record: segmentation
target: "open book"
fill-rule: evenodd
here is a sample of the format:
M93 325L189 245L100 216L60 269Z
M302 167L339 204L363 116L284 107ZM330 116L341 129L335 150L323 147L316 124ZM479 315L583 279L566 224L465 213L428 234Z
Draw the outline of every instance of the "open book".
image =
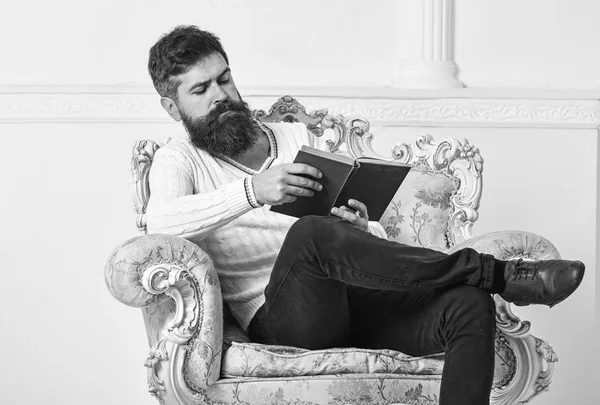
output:
M294 163L304 163L314 167L321 171L324 176L320 179L316 179L324 188L320 191L316 191L312 197L300 197L294 202L270 207L271 211L300 218L307 215L330 215L332 207L340 207L344 205L349 208L348 199L354 199L366 204L369 216L369 220L376 221L380 219L401 184L411 169L410 165L380 159L364 158L354 159L344 156L322 151L304 145L296 156Z

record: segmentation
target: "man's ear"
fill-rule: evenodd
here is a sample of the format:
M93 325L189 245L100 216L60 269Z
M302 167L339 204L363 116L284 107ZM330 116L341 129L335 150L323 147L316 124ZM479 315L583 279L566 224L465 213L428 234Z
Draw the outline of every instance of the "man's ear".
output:
M161 97L161 104L162 106L169 115L176 121L181 121L181 115L175 101L168 97Z

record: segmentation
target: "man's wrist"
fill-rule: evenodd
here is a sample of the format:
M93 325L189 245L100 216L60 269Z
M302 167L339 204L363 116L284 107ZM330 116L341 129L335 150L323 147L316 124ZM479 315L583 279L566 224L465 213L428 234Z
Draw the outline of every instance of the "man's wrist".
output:
M253 184L253 177L246 177L244 180L244 184L246 195L247 198L250 205L254 208L259 208L263 206L263 204L260 204L256 198L255 192Z

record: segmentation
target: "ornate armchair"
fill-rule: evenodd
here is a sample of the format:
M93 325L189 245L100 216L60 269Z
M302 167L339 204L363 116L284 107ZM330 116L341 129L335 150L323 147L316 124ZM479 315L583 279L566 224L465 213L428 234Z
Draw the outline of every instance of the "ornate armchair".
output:
M161 403L170 404L437 404L443 359L438 356L415 358L389 350L337 349L310 351L289 347L252 344L222 303L219 282L210 257L197 246L187 240L169 235L154 234L135 237L118 246L109 257L105 269L105 280L112 295L126 305L142 308L150 348L146 362L149 390ZM483 160L478 149L463 139L436 141L429 135L422 135L414 142L397 144L390 153L393 158L416 167L402 185L380 221L390 239L449 252L467 246L503 259L518 257L533 259L559 258L559 254L550 242L535 234L513 231L471 236L472 227L477 218L482 189ZM514 315L509 304L496 295L497 316L496 361L495 376L491 402L498 405L526 402L548 387L557 357L546 342L529 334L530 324ZM329 129L334 134L328 144L332 153L344 146L351 156L378 156L371 144L373 136L365 119L327 115L326 109L309 113L293 97L285 96L278 100L269 111L254 111L254 116L264 122L283 121L302 121L318 137ZM138 141L133 149L132 174L133 197L139 231L146 232L144 215L149 196L148 177L154 154L160 145L152 141Z

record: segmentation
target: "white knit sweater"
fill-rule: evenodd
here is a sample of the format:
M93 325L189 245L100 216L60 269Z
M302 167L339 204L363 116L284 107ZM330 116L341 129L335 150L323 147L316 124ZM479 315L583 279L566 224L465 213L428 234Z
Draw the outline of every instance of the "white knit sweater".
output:
M253 208L248 201L244 185L244 178L260 173L275 165L292 162L303 144L325 150L324 141L310 134L303 124L268 124L267 131L270 144L270 155L259 170L255 171L229 159L221 160L195 147L187 140L172 140L157 151L150 171L150 186L151 194L146 213L148 233L165 233L183 237L197 244L211 256L220 279L224 301L229 304L234 316L245 331L256 312L264 302L264 290L269 280L273 265L288 230L296 218L270 212L267 206ZM370 232L385 238L385 231L378 223L370 222Z

